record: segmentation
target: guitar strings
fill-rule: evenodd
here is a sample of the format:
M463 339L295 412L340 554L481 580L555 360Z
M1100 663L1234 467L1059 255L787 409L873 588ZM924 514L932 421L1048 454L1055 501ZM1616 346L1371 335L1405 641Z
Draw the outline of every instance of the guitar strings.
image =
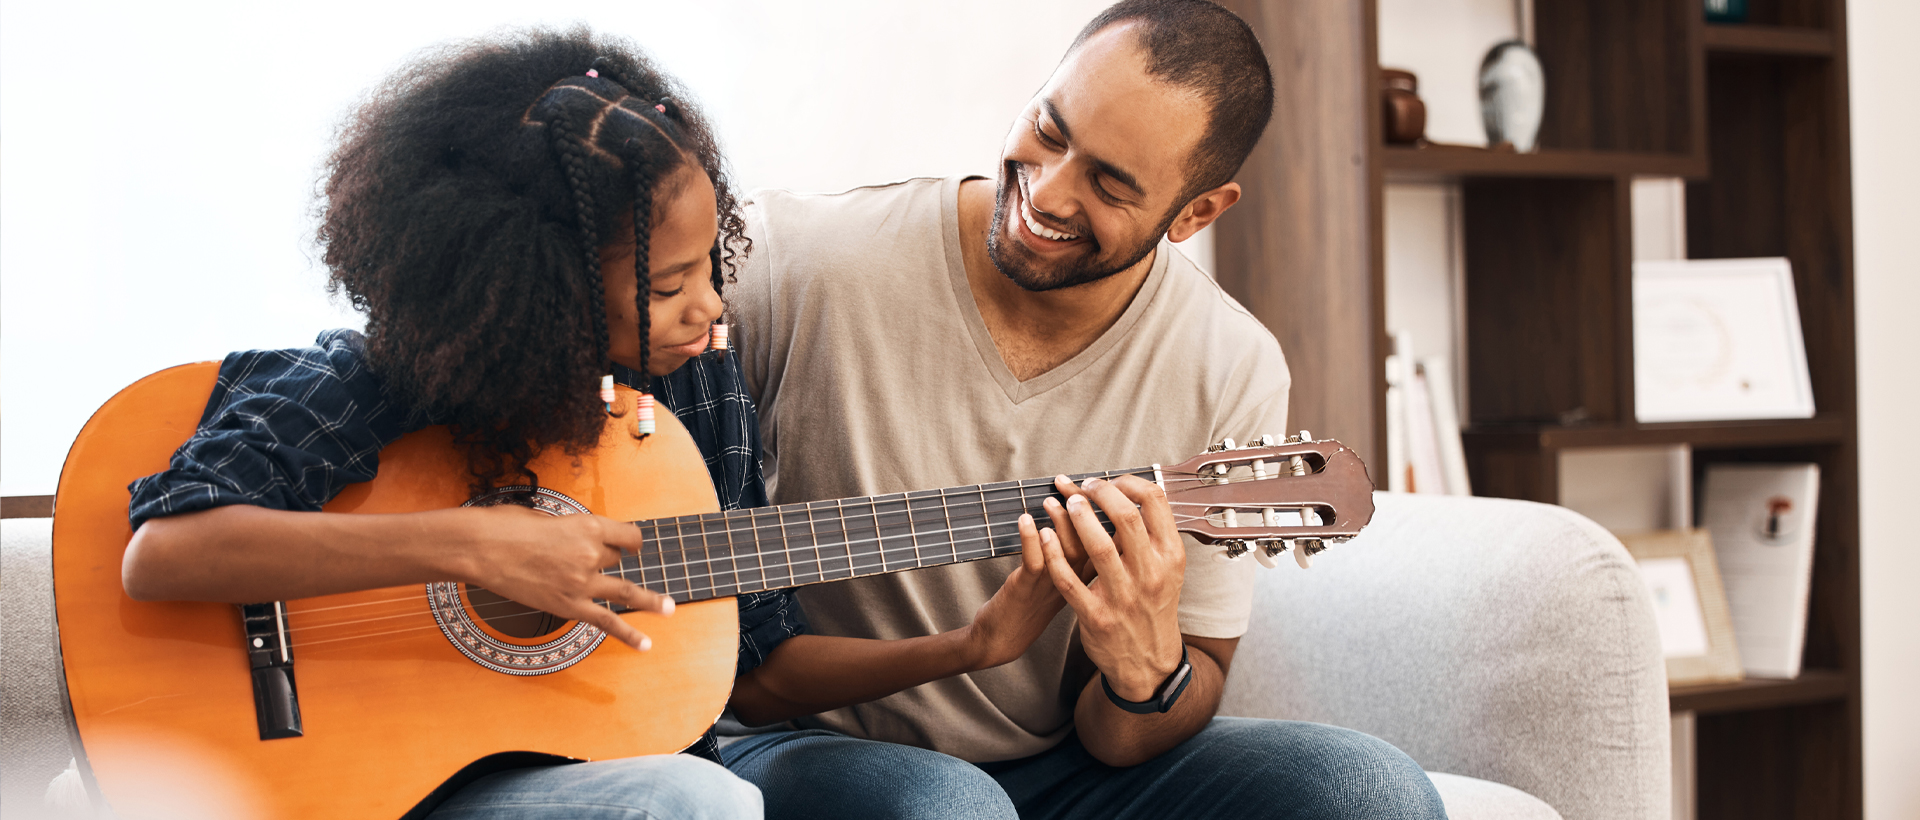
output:
M776 556L813 550L817 551L817 547L787 547L783 549L715 558L689 560L677 563L648 565L631 568L623 567L606 569L602 574L619 577L630 582L629 573L640 572L646 568L657 568L662 570L662 584L670 589L672 582L684 580L689 594L695 592L693 582L699 580L709 580L730 573L737 578L743 572L760 571L763 578L767 577L767 567L763 562L759 567L738 568L699 574L685 574L677 578L665 578L664 569L701 565L711 566L728 557L739 559L763 556ZM881 572L885 572L886 554L914 551L916 563L923 555L922 550L933 549L949 545L957 549L962 545L1004 537L990 532L986 535L948 541L946 545L928 546L913 545L886 547L886 539L912 538L916 535L933 535L985 528L1015 526L1005 523L996 524L991 523L916 533L881 536L875 538L836 543L828 546L844 545L851 546L861 543L878 542L882 548L872 555L880 557ZM289 617L328 611L415 601L420 600L421 594L415 593L406 596L325 607L305 608L288 607ZM289 628L289 633L314 629L333 628L355 624L419 615L418 611L343 621L336 621ZM960 557L958 550L941 558L953 557L960 561L977 560L1005 555L1014 555L1014 551L999 553L990 548L985 550L967 550L967 557ZM816 554L814 562L823 577L827 572L824 562L829 559L845 559L848 564L849 577L861 577L856 566L851 563L851 554L840 556L821 556ZM503 601L480 604L468 603L476 611L510 605L526 606L508 599ZM717 592L717 587L709 582L706 592ZM828 579L823 580L845 580L840 578ZM776 585L767 588L780 588Z
M688 594L696 593L692 582L699 580L709 580L707 592L718 592L717 587L710 580L723 574L731 574L736 578L735 589L740 586L737 580L741 570L737 563L742 559L749 557L747 553L732 553L716 558L710 554L704 558L698 559L692 558L692 549L685 545L685 535L679 538L682 545L677 551L689 560L679 562L647 565L640 564L630 567L623 561L620 566L607 569L603 574L620 576L623 580L631 581L630 573L635 572L644 572L650 568L658 570L662 577L662 585L671 590L673 581L680 580L686 585ZM923 546L916 544L890 548L886 547L886 539L913 538L923 535L938 535L1005 525L986 522L981 524L958 527L937 528L923 533L915 529L907 533L888 535L879 535L876 529L876 536L871 539L859 539L826 544L827 547L840 546L850 547L864 543L878 543L881 548L876 554L884 573L887 553L896 553L913 550L917 561L921 559L923 549L938 549L940 545ZM822 545L816 544L811 546L793 547L789 546L770 551L756 550L751 557L762 559L770 555L777 558L810 550L815 552L814 562L823 577L827 574L826 562L832 558L847 561L850 577L857 577L858 568L853 565L851 553L841 556L824 556L819 551ZM734 570L713 572L696 575L684 574L679 580L667 577L667 570L702 564L714 567L719 560L731 560L735 562ZM748 517L749 528L730 528L725 530L701 533L707 535L729 534L744 531L756 533L769 528L778 529L796 525L801 522L789 522L784 520L785 513L776 513L774 521L764 524L753 523L753 516ZM371 606L418 600L417 594L403 597L374 601L306 609L289 609L289 613L307 614L323 611ZM333 628L399 617L407 617L417 613L403 613L395 615L311 625L297 629ZM1021 491L1019 502L1027 502L1026 490L1054 486L1050 481L1043 479L1030 482L1021 482L1005 489L1016 489ZM954 508L947 496L947 490L942 489L939 496L941 512L950 514ZM947 545L951 549L963 544L997 537L990 533L986 536L952 541ZM1174 472L1174 481L1182 483L1205 479L1185 477L1197 475L1193 473ZM1220 506L1195 502L1169 502L1170 506L1194 506L1213 507ZM1176 521L1195 521L1206 516L1175 514ZM502 601L492 604L469 605L479 609L518 603L509 601ZM1134 474L1143 471L1131 470L1127 471L1112 471L1105 474L1110 477L1115 475ZM808 515L807 525L811 527L815 523L812 519L813 509L804 508L800 511ZM983 555L963 560L974 560L995 555L990 548ZM766 577L766 567L763 559L758 567L747 570L758 569ZM978 506L982 512L986 512L989 502L981 501ZM910 517L916 510L908 506L902 512ZM902 496L902 503L926 499L924 495L917 499L908 499ZM965 502L968 509L972 509L975 502L970 500ZM602 606L611 609L611 603L602 602ZM1104 511L1096 511L1096 516L1104 516ZM871 513L877 522L879 513ZM1173 471L1162 471L1163 477ZM703 544L702 551L711 549ZM656 532L661 531L656 520ZM1102 517L1102 523L1111 524ZM1275 476L1276 480L1286 476ZM538 611L532 611L525 614L533 614ZM789 572L790 579L795 576ZM782 541L786 540L783 532ZM666 554L663 549L661 557ZM954 557L959 558L956 551Z

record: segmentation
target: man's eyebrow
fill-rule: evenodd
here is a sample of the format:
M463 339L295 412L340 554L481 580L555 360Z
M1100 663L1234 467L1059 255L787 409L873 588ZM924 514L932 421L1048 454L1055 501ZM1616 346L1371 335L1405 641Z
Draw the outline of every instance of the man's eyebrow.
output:
M1128 187L1137 195L1144 195L1145 191L1139 184L1135 176L1105 160L1095 157L1088 157L1102 172ZM1072 136L1069 126L1051 100L1043 98L1040 102L1040 106L1059 132L1064 142L1072 143Z

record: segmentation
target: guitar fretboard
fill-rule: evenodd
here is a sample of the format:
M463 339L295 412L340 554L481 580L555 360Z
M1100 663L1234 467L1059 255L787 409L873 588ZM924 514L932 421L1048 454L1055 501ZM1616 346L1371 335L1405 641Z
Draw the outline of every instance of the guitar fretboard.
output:
M1042 502L1057 495L1051 477L857 498L817 501L636 522L646 541L642 549L608 571L653 591L667 593L680 603L1019 554L1018 516L1028 512L1042 528L1050 524ZM1139 473L1151 477L1152 467L1074 475L1074 481Z

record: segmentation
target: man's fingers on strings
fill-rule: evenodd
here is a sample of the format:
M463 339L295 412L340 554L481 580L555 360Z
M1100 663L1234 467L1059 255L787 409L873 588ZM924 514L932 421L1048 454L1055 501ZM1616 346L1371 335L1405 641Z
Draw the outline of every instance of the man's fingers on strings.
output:
M1127 577L1128 572L1113 541L1098 518L1093 506L1083 494L1068 499L1067 510L1073 529L1099 575L1114 579Z
M1177 541L1177 529L1171 507L1163 489L1159 485L1136 476L1128 475L1114 479L1112 486L1133 504L1137 506L1138 519L1143 523L1143 532L1155 538L1165 538L1169 544Z
M1047 513L1056 532L1060 538L1063 552L1070 562L1083 563L1086 558L1086 552L1079 539L1064 505L1057 500L1050 497L1043 501L1043 507Z
M1131 547L1138 545L1145 546L1150 549L1148 527L1143 523L1141 512L1134 500L1114 481L1091 479L1085 488L1087 499L1107 514L1108 521L1114 529L1114 542Z

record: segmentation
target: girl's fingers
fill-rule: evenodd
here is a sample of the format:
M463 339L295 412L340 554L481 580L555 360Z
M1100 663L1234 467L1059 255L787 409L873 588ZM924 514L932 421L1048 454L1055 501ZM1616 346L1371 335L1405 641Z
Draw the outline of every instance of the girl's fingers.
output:
M1097 599L1076 573L1065 557L1059 540L1051 529L1042 532L1042 545L1046 560L1046 566L1056 588L1069 605L1073 607L1077 613L1084 612L1097 603Z
M1041 544L1041 538L1031 515L1024 513L1019 517L1018 526L1022 548L1023 565L1030 573L1039 574L1045 571L1045 559Z

